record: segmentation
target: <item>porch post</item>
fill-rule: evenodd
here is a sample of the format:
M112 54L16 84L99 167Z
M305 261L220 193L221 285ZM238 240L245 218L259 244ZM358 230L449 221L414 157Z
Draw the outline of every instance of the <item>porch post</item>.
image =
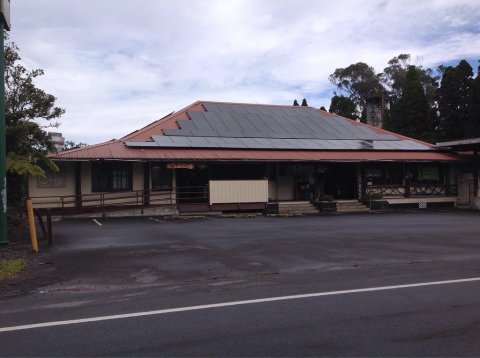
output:
M82 192L81 183L82 179L81 172L82 162L76 160L75 165L75 206L80 212L82 205Z
M143 185L143 196L144 206L149 206L150 204L150 162L147 161L143 163L144 180Z
M479 182L478 178L479 174L479 165L478 154L478 150L474 150L474 154L473 159L474 160L473 165L473 175L474 193L474 197L478 197L479 195L478 190L479 192Z
M446 196L450 196L451 195L450 184L450 165L449 163L445 163L444 166L444 177L445 177L444 181L446 186L445 190L445 194Z
M405 198L409 198L410 196L410 179L411 181L409 170L408 172L408 167L407 163L404 163L404 189L405 195L404 193Z
M360 190L358 190L358 199L362 200L363 199L366 197L366 182L364 176L363 166L362 163L358 163L357 176L357 182Z

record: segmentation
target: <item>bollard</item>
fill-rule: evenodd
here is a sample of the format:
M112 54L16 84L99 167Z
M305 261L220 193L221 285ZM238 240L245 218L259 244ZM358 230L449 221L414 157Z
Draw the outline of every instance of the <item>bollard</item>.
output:
M38 252L38 245L36 232L35 221L33 210L32 200L27 198L26 202L27 210L28 222L29 220L30 237L31 241L32 249L34 252Z

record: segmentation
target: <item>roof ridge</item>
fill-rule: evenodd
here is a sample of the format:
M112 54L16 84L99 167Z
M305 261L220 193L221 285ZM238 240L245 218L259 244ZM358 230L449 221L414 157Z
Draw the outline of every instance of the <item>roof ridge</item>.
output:
M55 157L64 155L83 151L108 145L114 144L119 142L121 141L117 139L113 139L108 141L100 143L85 146L77 148L74 148L50 154L49 157Z
M120 138L120 140L125 141L150 129L154 126L167 122L175 118L179 115L186 112L187 111L191 108L199 104L201 104L201 101L197 101L183 108L178 111L174 111L167 115L150 123L143 127Z
M271 104L252 103L238 102L218 101L209 101L201 100L197 102L203 103L222 104L240 105L255 106L273 106L277 107L302 108L309 108L316 109L315 107L307 106L295 106L291 105Z

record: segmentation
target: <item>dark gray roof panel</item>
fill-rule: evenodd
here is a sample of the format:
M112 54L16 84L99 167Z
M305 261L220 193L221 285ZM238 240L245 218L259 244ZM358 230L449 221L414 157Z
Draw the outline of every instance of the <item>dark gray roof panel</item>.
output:
M343 140L303 139L254 138L238 137L239 138L227 137L196 137L166 136L153 136L156 146L161 147L167 147L208 148L253 149L282 149L305 150L411 150L431 150L431 148L413 140L395 141ZM147 147L153 146L152 142L126 142L126 146Z
M369 127L361 125L339 116L326 115L310 107L265 106L257 105L240 105L224 103L203 103L206 112L196 111L188 111L189 120L178 120L179 129L164 129L164 136L152 136L154 142L137 143L126 142L126 146L157 146L162 147L260 149L328 150L430 150L431 148L417 141L404 139L390 134L382 134Z

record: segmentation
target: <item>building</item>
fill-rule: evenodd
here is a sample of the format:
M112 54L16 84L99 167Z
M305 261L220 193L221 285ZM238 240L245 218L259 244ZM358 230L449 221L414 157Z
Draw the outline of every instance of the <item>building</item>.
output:
M448 150L442 150L433 145L350 120L312 107L265 105L200 101L150 124L117 140L57 153L51 156L61 170L42 179L29 178L29 193L37 207L52 207L76 210L110 205L119 207L133 205L144 208L162 206L183 212L213 210L264 210L268 203L296 201L319 201L330 198L337 200L370 201L378 198L391 205L431 206L436 205L455 205L457 198L457 174L464 165L465 158Z

